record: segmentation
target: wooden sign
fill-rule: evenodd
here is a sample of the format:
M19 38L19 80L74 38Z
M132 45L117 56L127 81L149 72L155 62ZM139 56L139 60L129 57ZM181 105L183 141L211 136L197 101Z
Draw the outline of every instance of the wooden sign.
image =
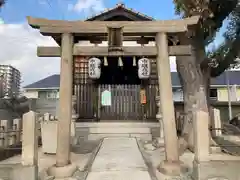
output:
M140 96L141 104L146 104L146 93L145 89L141 89L140 94Z

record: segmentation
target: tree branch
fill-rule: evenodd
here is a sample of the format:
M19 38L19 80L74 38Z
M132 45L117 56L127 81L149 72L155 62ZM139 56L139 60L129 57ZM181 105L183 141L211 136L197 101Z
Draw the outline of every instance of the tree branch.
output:
M226 70L231 64L235 64L236 63L235 61L238 56L239 58L240 52L240 48L239 50L240 44L240 37L236 38L238 39L235 39L229 48L229 49L225 56L224 54L218 57L217 60L219 64L216 68L212 68L211 71L211 76L214 77L218 76Z

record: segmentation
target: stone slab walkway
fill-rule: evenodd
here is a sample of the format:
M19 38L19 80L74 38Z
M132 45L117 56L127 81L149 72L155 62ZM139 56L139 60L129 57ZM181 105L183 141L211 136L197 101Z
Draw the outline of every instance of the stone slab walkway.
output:
M121 137L123 138L105 138L97 155L93 163L90 171L88 175L87 180L151 180L150 176L148 172L147 167L144 161L141 153L138 147L137 142L135 138L127 138Z

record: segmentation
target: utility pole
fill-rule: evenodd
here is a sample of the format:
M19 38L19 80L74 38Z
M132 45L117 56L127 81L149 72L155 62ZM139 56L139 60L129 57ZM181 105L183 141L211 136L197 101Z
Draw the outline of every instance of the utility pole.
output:
M231 98L230 84L229 79L229 72L230 71L226 70L226 74L225 74L227 86L228 98L228 107L229 121L232 120L232 113Z

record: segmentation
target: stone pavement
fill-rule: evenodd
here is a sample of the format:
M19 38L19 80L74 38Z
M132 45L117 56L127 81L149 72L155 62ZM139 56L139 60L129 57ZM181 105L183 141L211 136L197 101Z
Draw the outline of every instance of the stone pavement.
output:
M118 137L118 138L112 137L114 138L105 138L99 151L93 163L87 178L87 180L126 180L151 180L148 170L141 153L138 147L137 140L134 138L126 138L122 137L122 138Z

